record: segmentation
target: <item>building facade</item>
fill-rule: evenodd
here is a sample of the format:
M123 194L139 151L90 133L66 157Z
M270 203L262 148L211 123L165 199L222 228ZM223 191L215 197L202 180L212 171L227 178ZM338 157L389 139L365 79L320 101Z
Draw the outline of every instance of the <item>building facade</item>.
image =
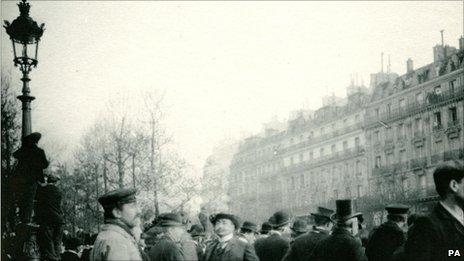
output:
M412 60L408 60L406 74L400 76L391 72L372 74L369 88L352 83L347 89L347 97L342 99L332 96L323 98L323 106L315 111L300 111L291 117L284 129L266 128L262 133L243 140L231 162L229 179L230 211L246 219L261 223L277 210L284 209L291 211L295 215L307 215L318 206L335 207L334 200L342 198L357 198L357 208L373 214L366 219L379 223L382 218L374 212L390 202L424 198L434 194L432 172L437 163L453 158L463 159L464 139L462 132L464 117L463 101L464 79L463 65L464 51L464 38L460 38L460 49L447 46L434 46L434 62L414 70Z
M365 130L369 148L368 157L369 168L372 173L369 181L372 193L379 192L379 202L402 201L411 201L430 196L436 195L432 173L435 166L445 160L463 158L464 138L462 133L464 114L463 106L464 90L464 81L463 60L464 56L463 43L461 38L460 50L447 46L437 46L433 47L434 59L432 63L417 69L413 69L413 62L410 58L406 63L406 74L386 81L379 82L374 88L371 101L367 107Z
M228 191L229 177L228 179L230 168L229 168L233 156L237 151L238 143L230 140L228 141L224 141L219 145L214 148L212 154L207 159L203 169L202 196L202 205L208 212L214 213L224 211L229 211L229 196L226 192Z

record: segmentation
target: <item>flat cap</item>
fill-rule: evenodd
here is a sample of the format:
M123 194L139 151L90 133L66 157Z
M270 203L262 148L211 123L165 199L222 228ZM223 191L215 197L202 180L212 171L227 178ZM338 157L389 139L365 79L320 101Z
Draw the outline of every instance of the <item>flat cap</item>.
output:
M406 214L408 211L410 207L406 205L400 204L391 204L384 208L386 209L389 214Z
M129 203L136 202L136 196L135 198L136 190L132 188L123 188L121 189L117 189L109 192L101 196L98 200L101 205L105 208L114 206L118 204L125 204Z

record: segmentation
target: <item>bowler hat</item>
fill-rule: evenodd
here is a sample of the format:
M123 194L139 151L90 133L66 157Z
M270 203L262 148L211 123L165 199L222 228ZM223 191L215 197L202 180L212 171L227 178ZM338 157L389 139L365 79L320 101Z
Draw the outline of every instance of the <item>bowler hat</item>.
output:
M188 232L189 233L190 233L192 237L200 236L204 236L205 234L205 232L202 226L198 224L194 224L194 226L193 224Z
M325 217L329 219L330 219L334 212L335 212L334 210L319 206L317 212L313 213L310 213L311 215L321 217Z
M409 210L409 206L401 204L391 204L386 207L385 206L385 210L387 210L388 214L395 215L407 214L408 210Z
M251 231L255 233L257 233L257 225L255 223L248 221L246 221L242 224L241 229L245 229Z
M271 229L272 231L272 226L268 223L270 222L264 222L263 224L262 222L260 233L263 234L267 234Z
M164 227L183 226L182 217L177 213L161 213L157 218L157 226Z
M293 231L301 233L304 233L308 231L308 225L306 221L302 219L297 219L293 224L291 228Z
M278 211L273 214L269 220L270 225L274 228L278 228L290 223L290 221L291 217L289 213L284 211Z
M112 207L116 206L118 204L125 204L129 203L136 202L136 196L135 198L136 190L132 188L123 188L121 189L117 189L109 192L103 195L98 199L99 203L104 207L102 208Z
M238 217L232 214L224 213L217 213L219 214L214 214L209 216L210 221L214 226L218 220L222 219L226 219L231 220L237 230L240 226L240 222Z
M336 212L332 215L331 219L335 221L345 221L355 217L359 218L362 214L362 213L354 211L353 201L350 199L344 199L340 200L336 200Z

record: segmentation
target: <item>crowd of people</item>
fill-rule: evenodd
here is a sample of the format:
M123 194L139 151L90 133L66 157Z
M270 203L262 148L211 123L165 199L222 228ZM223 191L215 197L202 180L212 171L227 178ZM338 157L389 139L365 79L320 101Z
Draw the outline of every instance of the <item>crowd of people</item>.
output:
M79 260L102 261L111 260L176 261L188 260L215 261L293 261L305 260L316 261L425 261L464 260L464 166L462 161L451 161L438 166L433 174L436 190L440 198L431 212L418 215L409 212L409 205L393 204L384 207L388 213L386 222L370 231L365 230L363 213L356 211L353 199L336 199L334 210L321 206L311 214L311 224L306 219L294 218L288 211L277 211L260 225L250 221L241 222L239 216L228 213L217 213L201 218L199 224L190 224L185 216L180 213L163 213L155 217L153 221L145 225L141 223L135 188L125 188L114 190L103 195L98 200L103 208L104 224L101 225L98 235L74 236L63 230L63 223L60 192L56 185L60 178L50 174L38 182L39 186L37 190L38 210L36 214L39 225L38 242L42 260ZM213 226L213 232L207 229L208 225Z

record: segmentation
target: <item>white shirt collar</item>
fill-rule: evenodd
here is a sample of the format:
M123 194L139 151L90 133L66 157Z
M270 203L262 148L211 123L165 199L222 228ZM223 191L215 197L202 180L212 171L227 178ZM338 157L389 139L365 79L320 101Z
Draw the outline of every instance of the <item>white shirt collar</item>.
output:
M464 212L461 208L457 208L453 209L448 206L441 201L440 200L440 204L455 218L463 225L464 225Z
M233 238L234 235L232 234L228 234L230 235L227 235L221 238L219 238L219 242L223 243L228 241Z

